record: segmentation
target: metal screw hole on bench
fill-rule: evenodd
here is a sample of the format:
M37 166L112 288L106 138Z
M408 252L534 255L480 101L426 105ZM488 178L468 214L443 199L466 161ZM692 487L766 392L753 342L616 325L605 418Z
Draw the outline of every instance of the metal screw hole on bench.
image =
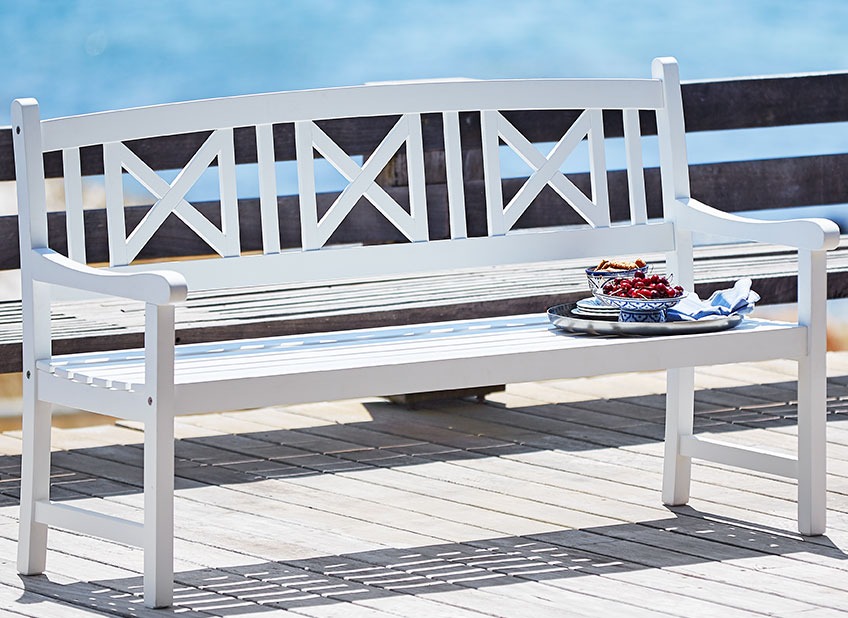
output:
M692 459L703 459L797 479L798 528L804 535L821 534L825 528L825 251L838 245L838 227L826 221L761 221L732 216L691 198L678 68L674 59L656 59L649 79L458 81L390 84L245 96L130 109L42 121L35 99L17 99L12 108L21 254L23 335L22 367L36 368L25 382L18 571L27 575L45 571L48 526L56 525L144 549L144 604L158 608L173 600L174 416L385 395L455 392L481 396L493 385L650 370L667 371L666 424L662 502L673 506L688 502ZM693 287L693 237L697 233L786 246L798 252L798 323L747 319L732 331L638 338L577 336L552 327L543 306L530 314L454 318L300 334L276 333L176 345L175 315L186 298L242 290L286 288L309 298L314 285L339 291L338 282L390 282L445 273L491 271L503 276L511 269L581 260L583 267L613 256L660 255L683 287ZM144 424L144 524L50 501L50 406L56 403ZM712 441L694 435L694 366L788 358L798 364L798 457L789 457ZM54 354L50 291L57 286L122 299L144 318L142 346L86 353ZM629 210L623 221L611 221L604 115L620 118L626 156L625 185ZM44 177L44 154L62 157L67 247L50 248ZM647 217L640 114L656 117L660 162L661 216ZM86 234L82 176L102 176L106 199L102 247ZM536 147L522 118L560 118L548 156ZM315 158L334 166L350 184L338 194L317 194ZM211 166L218 175L219 201L202 205L190 202L190 191ZM581 143L587 144L589 174L580 188L561 165ZM380 187L380 170L405 157L408 194ZM528 179L505 178L500 159L501 142L530 165ZM528 223L543 200L556 204L567 221L541 229ZM138 142L180 143L166 165L149 162ZM126 205L123 182L134 178L155 200L148 207ZM349 135L338 126L369 126L368 152L346 152ZM257 166L258 195L241 195L237 162ZM186 254L169 245L171 224L188 228L198 249ZM427 185L424 150L444 153L444 174ZM288 197L276 172L277 161L292 161L297 178ZM467 179L463 158L470 149L482 156L480 176ZM445 292L445 307L473 304L453 290ZM355 209L372 218L363 227L350 219ZM360 311L359 297L337 301ZM383 288L382 294L401 306L404 299ZM177 172L171 183L160 175L162 168ZM325 309L317 300L310 309L321 318ZM392 236L370 236L372 226Z

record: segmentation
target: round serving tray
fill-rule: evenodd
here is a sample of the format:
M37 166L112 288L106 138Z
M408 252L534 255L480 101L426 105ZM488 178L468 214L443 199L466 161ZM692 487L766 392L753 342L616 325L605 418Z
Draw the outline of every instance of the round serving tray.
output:
M576 305L575 303L568 303L549 308L547 313L552 324L558 328L570 332L600 335L637 336L656 336L715 332L730 329L739 325L743 320L743 316L738 314L727 316L718 316L691 321L681 321L657 323L626 323L615 320L596 317L589 318L583 317L572 312Z

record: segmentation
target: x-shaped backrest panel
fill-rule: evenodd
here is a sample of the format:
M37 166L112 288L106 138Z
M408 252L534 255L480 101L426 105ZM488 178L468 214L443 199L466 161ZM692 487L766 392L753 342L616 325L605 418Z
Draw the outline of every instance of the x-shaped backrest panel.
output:
M482 121L484 172L486 178L487 208L490 235L502 235L511 229L545 186L549 185L585 220L594 227L609 226L610 221L604 150L602 110L585 110L554 146L546 157L498 111L482 111ZM504 208L501 183L499 144L500 138L516 152L534 171L508 204ZM588 197L559 170L585 136L589 141L591 186L592 198Z
M221 129L213 132L171 183L167 182L121 142L104 144L104 161L107 213L109 233L110 265L127 265L136 257L170 214L174 213L214 250L221 256L234 256L240 254L238 213L232 129ZM216 156L218 160L222 226L220 230L184 198ZM124 169L154 196L157 200L142 220L127 236L124 210L123 173Z
M428 234L420 114L408 114L402 116L371 155L361 167L349 156L319 127L313 121L302 121L295 123L303 248L308 250L321 248L362 197L366 198L399 230L412 242L428 240ZM409 189L410 209L409 213L374 180L405 142L409 169ZM317 208L313 149L336 168L350 182L320 219Z

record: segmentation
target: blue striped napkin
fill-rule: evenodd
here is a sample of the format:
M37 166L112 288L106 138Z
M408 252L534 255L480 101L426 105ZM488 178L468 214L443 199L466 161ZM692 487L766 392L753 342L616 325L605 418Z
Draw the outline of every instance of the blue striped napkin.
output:
M666 321L691 321L713 316L726 316L734 314L746 314L752 311L760 297L755 291L751 290L752 282L750 278L742 278L737 281L732 288L716 291L706 300L701 300L696 293L691 292L675 306L667 310Z

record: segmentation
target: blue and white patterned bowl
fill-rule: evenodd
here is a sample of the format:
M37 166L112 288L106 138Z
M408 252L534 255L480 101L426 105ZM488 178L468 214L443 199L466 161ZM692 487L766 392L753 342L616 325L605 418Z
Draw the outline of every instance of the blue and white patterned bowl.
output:
M646 265L642 267L628 270L596 270L593 268L586 268L585 271L590 291L594 292L601 289L606 282L612 279L619 278L632 278L636 272L642 272L647 274L650 266Z
M666 322L666 310L680 302L686 296L686 292L677 297L669 298L643 299L627 298L607 295L596 289L592 294L602 302L620 309L618 322Z

